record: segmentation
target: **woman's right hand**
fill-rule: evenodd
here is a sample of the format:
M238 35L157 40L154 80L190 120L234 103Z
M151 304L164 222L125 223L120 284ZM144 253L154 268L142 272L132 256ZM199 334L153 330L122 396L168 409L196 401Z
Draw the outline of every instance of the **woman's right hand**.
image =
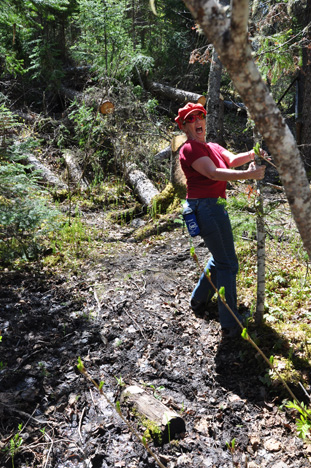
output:
M250 179L261 180L264 178L266 166L264 165L257 166L255 162L251 162L247 170Z

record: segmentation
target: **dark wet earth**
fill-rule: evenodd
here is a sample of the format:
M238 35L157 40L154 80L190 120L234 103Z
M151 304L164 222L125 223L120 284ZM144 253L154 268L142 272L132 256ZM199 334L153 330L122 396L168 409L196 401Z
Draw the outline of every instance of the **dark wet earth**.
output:
M104 249L97 259L82 263L75 273L50 274L43 268L34 268L23 272L5 271L0 274L0 328L2 339L0 346L0 467L104 468L109 467L149 468L158 466L156 461L129 430L116 411L96 389L75 367L80 356L87 371L95 381L104 381L103 391L114 403L120 399L120 381L128 385L137 384L182 416L186 425L186 432L161 445L148 444L165 467L223 468L230 467L309 468L311 452L306 444L296 436L294 419L279 407L283 397L262 383L266 370L261 358L240 338L232 342L221 340L215 305L211 305L210 318L201 319L193 315L188 305L189 295L199 273L189 254L189 237L178 230L141 245L121 239L110 250ZM123 413L142 435L144 430L125 407ZM196 253L205 260L206 252L196 238Z

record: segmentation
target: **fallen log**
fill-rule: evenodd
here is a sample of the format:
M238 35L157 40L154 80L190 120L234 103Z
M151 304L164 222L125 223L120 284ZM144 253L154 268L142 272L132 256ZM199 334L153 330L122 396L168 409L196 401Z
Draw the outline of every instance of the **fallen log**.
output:
M69 176L69 180L75 184L75 185L80 187L83 190L87 189L89 184L83 176L83 173L76 156L74 152L68 149L64 151L63 150L63 155L68 171Z
M169 441L178 435L184 433L186 429L185 422L180 415L166 406L152 395L149 394L139 387L135 385L127 387L122 393L120 401L122 405L135 409L135 413L140 418L140 422L145 426L150 435L156 442L160 444L164 442Z
M166 159L170 158L171 156L172 151L177 152L182 144L187 140L187 138L185 134L181 134L173 137L171 145L168 146L163 149L154 156L154 158L157 162L161 162Z
M159 97L162 98L177 102L181 105L185 104L188 102L194 102L202 104L203 106L206 104L206 100L205 96L195 93L175 88L156 82L152 82L149 86L149 91Z
M28 153L25 157L27 162L36 170L40 173L38 178L39 182L40 182L48 186L52 186L58 189L64 190L68 190L68 186L59 178L47 167L42 163L34 156Z
M160 162L171 157L171 147L170 145L163 149L154 156L155 161Z
M127 180L132 187L136 193L138 198L142 204L147 206L151 205L152 200L154 196L159 194L159 192L147 176L140 170L139 170L135 164L131 164L126 166L125 171L125 175Z

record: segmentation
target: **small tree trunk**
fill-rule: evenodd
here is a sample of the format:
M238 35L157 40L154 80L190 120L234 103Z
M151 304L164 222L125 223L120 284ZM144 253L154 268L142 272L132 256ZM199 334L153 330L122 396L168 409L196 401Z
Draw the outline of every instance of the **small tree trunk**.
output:
M261 192L262 185L262 181L258 180L256 182L257 195L256 206L257 211L256 215L257 233L257 301L255 315L255 323L258 325L262 323L263 319L264 310L265 294L265 227L264 222L263 199ZM255 144L261 140L259 135L255 130L254 135L254 142ZM256 165L262 164L260 159L256 154L255 159Z
M214 48L212 56L212 61L210 69L208 85L207 115L206 122L207 120L207 140L210 141L220 143L221 138L219 134L220 128L220 88L222 69L222 65L218 57L217 53Z

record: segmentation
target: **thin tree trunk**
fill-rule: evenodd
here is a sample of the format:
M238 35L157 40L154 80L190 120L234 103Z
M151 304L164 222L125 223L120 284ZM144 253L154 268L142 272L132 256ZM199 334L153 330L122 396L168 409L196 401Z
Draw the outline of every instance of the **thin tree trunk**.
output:
M266 235L265 230L263 197L261 191L262 185L262 181L258 180L256 182L256 188L257 192L256 197L256 214L257 236L257 301L255 314L254 318L257 325L261 324L263 320L265 297L265 241ZM255 129L254 134L254 145L258 142L260 143L260 136ZM261 159L256 154L255 159L256 165L261 165Z
M207 140L210 141L219 143L222 139L219 134L220 126L220 89L222 69L222 65L218 57L217 53L214 48L213 51L208 83L207 115L206 122L207 120Z

